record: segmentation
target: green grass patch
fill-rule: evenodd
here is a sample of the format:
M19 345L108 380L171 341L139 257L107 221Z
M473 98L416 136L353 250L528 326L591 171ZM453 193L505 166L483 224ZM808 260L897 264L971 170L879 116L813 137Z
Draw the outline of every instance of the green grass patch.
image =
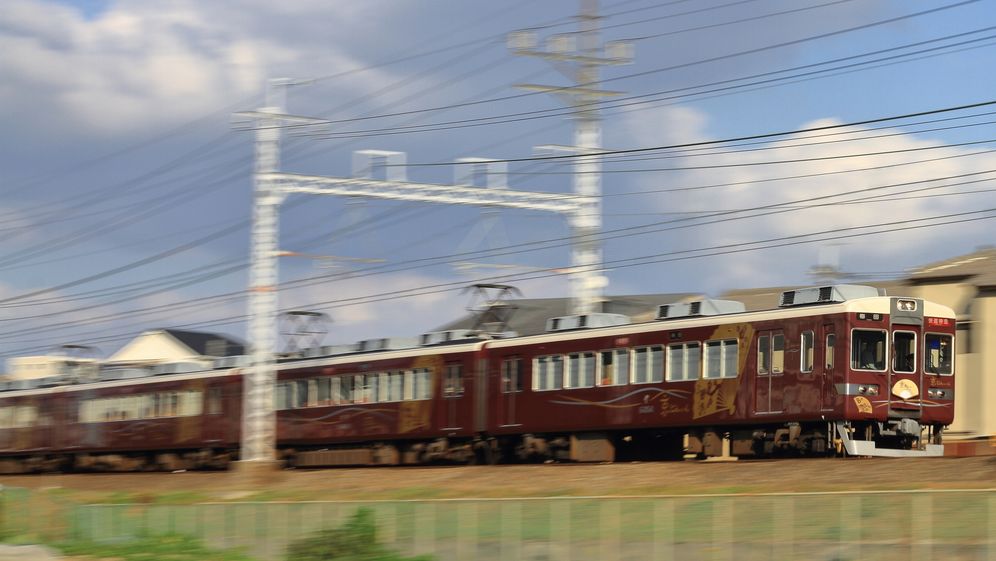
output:
M103 543L83 541L61 543L51 545L67 555L91 556L98 558L112 558L124 561L255 561L255 559L237 550L216 550L207 548L197 539L181 535L160 535L141 538L118 543Z

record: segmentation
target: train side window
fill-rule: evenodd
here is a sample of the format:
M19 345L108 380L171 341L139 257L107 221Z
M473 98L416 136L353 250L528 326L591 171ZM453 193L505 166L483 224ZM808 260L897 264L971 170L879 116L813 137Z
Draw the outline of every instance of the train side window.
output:
M522 391L521 370L521 358L508 358L503 360L501 366L501 381L502 393L517 393Z
M635 384L659 382L663 381L663 346L652 346L635 348L633 354L633 367L632 382Z
M540 391L560 389L563 383L563 373L564 369L563 358L561 355L540 356L534 359L533 376L533 390Z
M203 412L203 396L201 391L191 390L180 393L179 416L200 416ZM138 403L136 399L131 401L129 409L133 407L137 408Z
M705 348L704 378L709 379L736 378L738 366L738 339L733 339L706 341Z
M403 372L392 372L389 376L389 401L401 401L403 397L403 379L404 375Z
M364 403L368 402L367 389L365 383L365 375L353 375L352 393L352 403Z
M835 347L835 334L831 333L826 335L825 354L826 368L828 371L832 371L834 367Z
M432 398L432 392L431 379L432 381L431 370L422 368L414 371L414 400L427 400Z
M389 373L385 372L377 375L378 392L377 399L378 402L386 402L391 401L390 396L390 390Z
M625 385L629 379L630 354L629 349L620 348L600 352L600 367L599 386Z
M812 372L814 368L814 359L815 337L814 332L810 330L802 332L801 337L801 345L800 368L801 372L806 373Z
M564 387L571 388L576 388L591 387L594 385L595 367L596 364L594 352L585 352L581 353L572 353L568 355L568 376Z
M854 329L852 333L851 356L851 368L861 370L885 371L886 367L887 345L887 333L883 330L876 330Z
M916 371L916 333L907 331L894 331L893 336L892 354L893 356L893 372L911 373Z
M669 345L667 353L667 381L680 381L695 380L699 378L700 362L700 346L698 342L692 342L688 343Z
M462 365L458 364L451 364L445 366L445 373L443 393L445 397L459 397L463 395L464 389L462 374Z
M353 397L352 389L353 389L352 381L351 377L346 377L340 376L333 379L333 400L338 405L352 403Z
M783 333L775 333L772 337L772 359L771 374L779 374L784 372L785 356L785 339Z
M379 400L380 374L369 374L365 376L366 396L365 403L375 403Z
M298 408L302 408L308 406L309 402L309 380L294 380L295 390L295 398L293 402L293 407Z
M766 334L758 337L758 353L757 368L758 374L769 374L771 365L770 346L769 336Z
M932 333L927 333L924 338L925 342L925 349L924 353L925 357L925 371L930 374L950 375L954 374L953 363L954 354L953 350L952 339L951 335Z
M207 414L212 415L222 414L222 388L218 387L209 387L207 394ZM152 409L151 399L146 399L145 409L146 413Z
M328 377L322 377L314 380L315 384L315 398L317 406L326 406L332 404L332 394L331 392L332 378Z
M414 400L414 390L415 384L414 380L415 376L413 371L409 370L403 372L403 391L402 400Z

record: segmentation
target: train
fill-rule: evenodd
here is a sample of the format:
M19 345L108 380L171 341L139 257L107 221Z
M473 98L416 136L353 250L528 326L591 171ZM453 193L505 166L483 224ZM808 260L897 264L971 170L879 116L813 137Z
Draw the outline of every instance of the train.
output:
M549 318L544 333L525 336L469 330L436 331L411 340L373 339L350 345L307 349L279 359L275 389L276 456L289 467L565 461L594 462L724 457L748 458L780 456L941 456L943 433L954 417L956 317L950 308L918 298L880 294L877 288L857 285L830 285L786 291L770 309L749 312L737 301L705 299L661 304L655 320L636 322L617 314L597 313ZM98 378L55 381L30 388L8 381L0 390L0 473L224 469L239 458L244 379L251 367L246 356L220 358L211 369L191 371L163 365L151 370L103 370Z

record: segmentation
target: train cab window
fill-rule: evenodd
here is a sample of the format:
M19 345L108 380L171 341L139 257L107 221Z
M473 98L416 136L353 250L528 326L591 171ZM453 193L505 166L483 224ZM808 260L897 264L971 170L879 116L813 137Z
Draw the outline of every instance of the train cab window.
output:
M463 395L464 391L462 372L462 365L458 364L450 364L445 367L444 387L443 390L444 397L459 397Z
M809 373L813 371L814 367L814 362L815 336L812 330L802 332L800 345L801 349L800 362L800 371L804 373Z
M944 334L928 333L924 336L925 341L924 358L924 366L925 372L929 374L952 375L954 371L953 366L953 361L954 355L952 341L952 336Z
M521 358L507 358L502 361L501 366L501 387L503 393L516 393L522 391L521 370Z
M539 356L534 359L533 372L533 390L538 391L561 389L563 384L564 364L562 355Z
M635 348L633 352L633 366L632 381L634 384L659 382L663 381L663 346L652 346Z
M629 370L630 362L629 349L614 349L600 352L600 373L598 385L603 386L623 385L627 383L629 379Z
M669 345L667 355L667 381L685 381L698 379L700 374L701 360L701 348L699 342L692 342L688 343Z
M564 387L571 388L591 387L594 385L596 362L594 352L585 352L583 353L573 353L568 355L568 366L567 370L568 374Z
M892 352L893 360L893 371L900 373L911 373L916 371L916 333L907 331L894 331L893 336Z
M709 379L736 378L738 371L738 339L733 339L705 341L704 378Z
M886 367L886 361L887 333L882 330L872 330L856 329L852 331L851 358L851 368L858 370L885 371Z

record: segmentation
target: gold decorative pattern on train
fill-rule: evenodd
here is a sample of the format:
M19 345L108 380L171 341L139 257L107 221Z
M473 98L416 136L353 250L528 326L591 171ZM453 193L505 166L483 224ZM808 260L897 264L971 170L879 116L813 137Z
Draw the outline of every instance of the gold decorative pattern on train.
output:
M735 410L737 392L739 385L739 378L734 379L710 380L696 380L693 404L693 420L709 415L722 412L733 414Z
M913 398L919 396L919 389L914 381L906 379L900 379L892 388L892 394L905 401Z
M853 399L859 413L869 414L873 413L873 408L870 401L866 397L862 396L855 396Z

